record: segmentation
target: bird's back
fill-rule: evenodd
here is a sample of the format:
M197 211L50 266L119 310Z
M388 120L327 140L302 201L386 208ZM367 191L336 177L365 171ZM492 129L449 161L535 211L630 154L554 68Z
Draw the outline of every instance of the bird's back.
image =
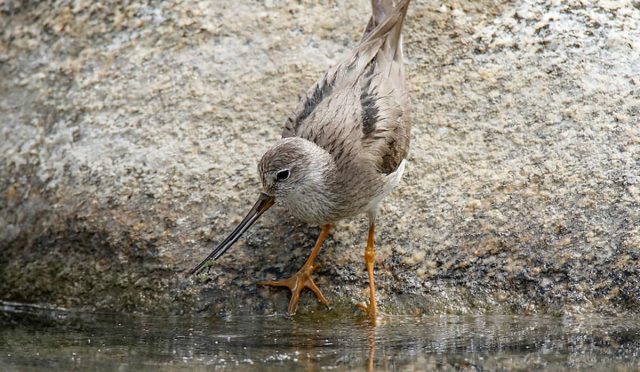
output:
M307 93L287 120L282 137L299 137L312 142L329 153L334 161L337 173L326 191L332 206L325 219L333 221L365 212L372 213L379 202L397 182L401 174L401 165L408 152L410 124L408 118L409 99L404 80L401 30L410 0L400 1L394 6L392 1L372 0L373 13L358 45L344 60L329 69Z
M410 0L400 1L393 7L393 1L372 0L373 13L358 45L346 58L328 70L303 98L287 120L282 137L300 137L310 141L329 152L333 157L339 170L360 171L366 172L372 170L382 175L390 174L396 170L407 154L409 146L408 96L404 78L401 30Z

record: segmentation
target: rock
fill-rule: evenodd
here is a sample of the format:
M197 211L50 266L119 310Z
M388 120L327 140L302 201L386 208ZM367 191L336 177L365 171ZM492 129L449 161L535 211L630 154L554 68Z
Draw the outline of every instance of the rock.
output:
M368 18L367 2L338 1L335 6L316 1L259 3L245 0L224 5L191 1L127 2L108 7L92 1L43 3L11 0L0 5L0 299L91 309L145 312L283 312L289 293L256 285L257 280L287 277L305 261L319 229L295 221L282 209L271 210L236 246L206 272L193 279L184 277L234 226L252 205L259 189L255 164L276 138L298 95L353 46ZM638 1L599 2L517 1L483 1L469 2L413 2L405 30L407 70L413 101L413 143L405 178L381 211L377 238L376 277L381 310L391 313L578 313L594 311L615 314L640 312L640 14ZM362 258L366 233L364 217L340 222L321 252L316 280L333 303L347 305L366 299L367 282ZM303 294L299 312L319 310L311 294Z

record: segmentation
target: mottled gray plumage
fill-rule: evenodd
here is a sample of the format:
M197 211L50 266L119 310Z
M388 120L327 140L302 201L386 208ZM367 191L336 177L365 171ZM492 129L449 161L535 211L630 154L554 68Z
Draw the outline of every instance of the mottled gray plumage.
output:
M375 206L370 205L371 201L387 191L385 187L388 183L396 181L395 173L406 156L409 148L410 124L408 118L408 95L404 77L401 30L409 1L401 1L394 7L391 1L374 1L372 2L373 14L357 47L342 61L328 70L303 98L286 122L281 140L262 157L259 167L266 193L270 193L275 186L264 173L265 168L275 169L277 164L283 169L290 165L292 176L291 183L301 181L292 177L298 172L322 172L321 186L306 188L304 195L279 195L283 203L298 217L310 223L319 224L333 222L343 218L366 212L375 214ZM316 206L315 200L321 201L320 211L313 213L308 212L309 204ZM322 156L324 164L306 159L311 156ZM289 165L282 159L291 157L290 153L296 154ZM317 169L308 169L312 161ZM308 142L320 149L315 149Z
M409 147L408 95L404 80L401 32L409 1L372 0L372 15L356 48L342 61L328 70L303 98L286 122L281 139L264 154L258 166L263 192L253 208L231 234L201 263L191 272L197 272L210 258L217 259L275 202L282 203L297 217L309 223L324 226L308 260L294 276L286 280L263 282L262 284L289 287L293 294L287 311L294 314L301 289L310 288L321 302L328 303L310 275L318 266L313 264L323 242L328 235L331 223L346 217L367 213L370 221L365 257L369 277L370 301L368 305L359 305L375 323L376 308L373 271L374 253L374 227L376 214L381 200L398 184L404 169L404 163Z

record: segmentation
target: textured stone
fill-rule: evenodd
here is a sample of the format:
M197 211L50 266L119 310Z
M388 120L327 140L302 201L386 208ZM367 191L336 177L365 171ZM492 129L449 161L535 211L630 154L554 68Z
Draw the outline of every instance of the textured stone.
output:
M367 1L234 2L186 1L115 2L112 6L90 1L44 3L9 0L0 5L0 299L122 311L212 311L269 313L286 309L288 292L255 286L257 280L287 277L304 262L319 229L295 221L282 209L274 208L206 274L185 280L185 272L202 259L239 222L256 198L259 186L255 168L259 157L278 136L285 118L302 92L353 46L369 16ZM414 1L405 28L407 71L413 102L413 143L404 180L383 206L378 226L376 276L381 310L391 313L477 313L481 312L572 313L591 312L636 313L640 312L640 5L639 1ZM366 233L365 218L341 221L321 252L316 279L333 303L346 304L366 299L366 277L362 258ZM300 312L318 309L311 294L303 295Z

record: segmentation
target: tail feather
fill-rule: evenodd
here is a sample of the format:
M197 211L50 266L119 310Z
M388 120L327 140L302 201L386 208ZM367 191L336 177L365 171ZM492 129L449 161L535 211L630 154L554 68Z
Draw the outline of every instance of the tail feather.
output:
M387 16L393 12L394 8L393 0L371 0L372 13L372 17L374 18L376 24L382 23L387 17Z
M387 33L390 33L386 36L388 45L384 48L393 53L393 59L397 60L402 58L402 38L401 33L410 0L371 0L372 11L372 15L366 27L361 40L362 43Z

